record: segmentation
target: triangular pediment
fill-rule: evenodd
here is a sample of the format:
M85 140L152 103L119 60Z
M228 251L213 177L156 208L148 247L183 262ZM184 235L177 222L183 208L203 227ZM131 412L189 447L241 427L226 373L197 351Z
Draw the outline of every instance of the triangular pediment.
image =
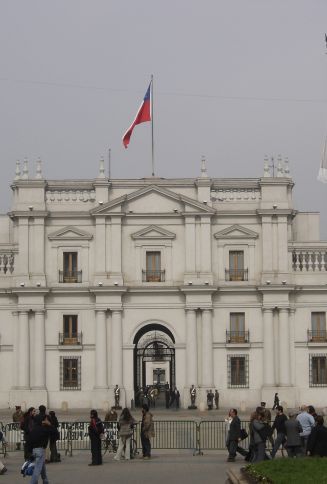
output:
M155 225L151 225L147 227L142 229L131 235L131 236L134 240L145 239L154 239L158 240L167 239L174 239L176 238L176 234Z
M105 216L119 212L126 212L133 211L135 204L136 212L141 213L152 212L156 211L158 213L170 212L172 209L177 208L179 212L184 212L201 214L213 214L217 212L213 209L205 204L181 194L176 193L160 186L154 185L150 185L126 195L124 195L90 210L90 215L101 215ZM142 207L142 212L138 211L139 207L136 201L146 197L149 200L148 209ZM170 201L166 209L163 204L158 203L158 207L156 207L156 202L161 200L160 199Z
M215 233L214 236L217 239L254 239L258 237L258 233L250 229L244 227L237 224L235 224L220 231Z
M48 239L51 240L91 240L93 237L93 235L79 228L72 226L67 226L54 232L48 235Z

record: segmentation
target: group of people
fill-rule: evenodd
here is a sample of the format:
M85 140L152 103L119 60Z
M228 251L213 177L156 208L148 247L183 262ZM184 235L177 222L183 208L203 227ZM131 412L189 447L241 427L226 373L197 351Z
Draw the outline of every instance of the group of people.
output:
M177 409L181 408L180 407L180 393L177 387L171 388L168 382L165 385L165 401L166 409L170 409L168 408L174 407Z
M120 461L123 457L125 461L130 459L130 446L133 433L133 429L136 424L136 421L131 414L128 408L124 408L122 411L118 421L119 439L118 450L113 460ZM90 415L90 422L88 430L91 443L91 454L92 458L90 466L102 465L102 455L101 450L102 444L102 440L104 436L104 426L98 415L97 410L91 410ZM154 424L152 415L147 404L142 404L142 410L141 433L142 455L143 459L151 459L151 437L154 437ZM113 407L105 416L105 421L117 421L117 413Z
M13 421L18 424L24 435L24 457L26 461L30 460L34 460L34 467L33 474L31 478L30 484L37 484L40 474L44 484L48 484L48 480L45 466L46 462L60 462L60 455L57 451L57 447L56 442L60 437L58 429L59 423L54 411L47 412L45 405L40 405L37 409L30 407L24 414L20 406L16 406L16 409L13 415ZM18 443L17 450L20 450L20 443Z
M266 408L266 403L262 402L251 415L249 427L249 449L247 450L240 445L241 441L248 436L246 430L241 428L241 422L238 416L236 409L230 409L228 419L225 420L228 428L226 445L229 453L228 456L228 462L235 462L236 453L242 454L246 460L254 463L269 459L275 458L277 452L281 446L287 451L288 457L302 457L306 455L315 456L327 456L327 429L324 425L324 419L322 415L317 415L313 406L302 405L299 413L291 412L286 416L282 405L277 405L275 418L272 424L271 414L270 410ZM266 447L267 441L270 441L272 451L268 453ZM276 436L275 441L273 438L274 431L276 431Z

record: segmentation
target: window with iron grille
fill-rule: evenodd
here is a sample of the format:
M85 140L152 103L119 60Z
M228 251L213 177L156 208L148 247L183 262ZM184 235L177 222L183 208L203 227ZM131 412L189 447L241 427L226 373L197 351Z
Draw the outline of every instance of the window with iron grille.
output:
M309 387L318 387L327 386L327 354L316 354L314 355L309 355Z
M248 355L228 355L227 358L228 380L228 388L249 388L249 380Z
M60 390L81 390L81 357L80 356L76 357L60 357Z

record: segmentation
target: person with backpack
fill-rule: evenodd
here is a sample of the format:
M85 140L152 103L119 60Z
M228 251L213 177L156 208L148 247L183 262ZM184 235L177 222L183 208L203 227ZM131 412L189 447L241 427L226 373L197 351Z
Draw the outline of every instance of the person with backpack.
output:
M125 447L125 460L130 460L130 446L131 438L133 434L133 427L136 423L130 412L128 408L124 408L119 419L118 427L119 431L119 443L116 455L114 459L118 461L121 459L122 453Z
M102 465L101 442L101 437L104 432L104 427L102 422L98 416L97 411L93 409L90 413L90 423L88 429L88 433L90 438L91 444L91 448L92 462L88 466Z

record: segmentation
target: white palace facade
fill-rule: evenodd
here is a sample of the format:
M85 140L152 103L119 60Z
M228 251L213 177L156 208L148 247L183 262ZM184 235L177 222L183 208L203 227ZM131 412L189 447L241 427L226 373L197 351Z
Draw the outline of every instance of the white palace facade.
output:
M292 204L293 183L286 163L280 162L274 177L266 163L263 177L255 179L231 179L209 178L203 161L200 176L194 179L168 179L156 178L109 180L105 175L102 160L98 177L90 180L44 180L39 161L35 175L31 176L26 161L22 170L18 164L12 187L13 197L10 212L0 216L0 408L45 404L52 408L104 408L114 403L113 387L121 387L121 406L130 405L138 387L167 382L180 390L182 407L190 404L190 385L197 387L197 406L203 405L208 389L219 389L221 406L254 407L263 399L272 405L275 391L289 408L305 403L325 407L327 383L327 243L319 240L319 214L298 212Z

